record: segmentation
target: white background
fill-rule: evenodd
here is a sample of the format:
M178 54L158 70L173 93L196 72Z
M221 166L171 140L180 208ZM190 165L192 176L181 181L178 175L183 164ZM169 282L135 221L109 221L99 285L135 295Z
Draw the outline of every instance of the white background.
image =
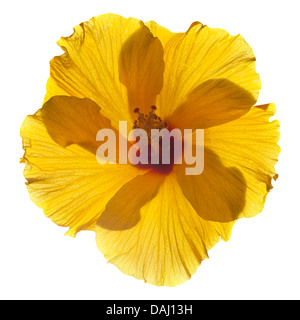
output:
M300 158L299 147L300 107L299 100L300 84L299 8L297 0L223 1L154 0L140 1L87 1L53 1L11 1L1 2L0 15L1 32L0 51L1 160L0 211L0 299L299 299L300 265L299 234L300 230L299 187ZM236 222L230 242L220 242L210 252L210 259L204 261L192 279L180 286L173 288L152 286L123 274L112 265L107 263L96 247L93 232L80 232L75 239L64 236L66 229L57 226L44 216L41 209L37 208L29 199L22 174L23 166L19 161L23 154L19 133L20 125L27 114L32 114L41 107L49 74L49 60L62 52L55 42L62 36L71 35L74 26L96 15L105 13L117 13L127 17L135 17L144 21L153 20L173 31L185 31L193 21L198 20L211 27L219 27L233 34L241 34L252 47L257 58L257 68L262 80L262 88L258 104L275 102L277 106L276 118L281 122L281 153L277 167L279 177L267 199L264 211L257 217Z

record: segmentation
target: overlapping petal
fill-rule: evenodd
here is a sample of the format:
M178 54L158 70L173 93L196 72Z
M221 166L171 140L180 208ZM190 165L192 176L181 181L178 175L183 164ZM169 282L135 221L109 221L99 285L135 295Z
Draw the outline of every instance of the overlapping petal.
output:
M68 37L63 37L57 42L66 53L53 59L50 63L50 77L47 83L47 92L45 101L56 95L65 95L91 99L101 107L103 115L107 116L112 121L112 125L117 128L119 120L126 120L132 123L131 113L134 107L149 108L155 101L156 95L161 91L164 64L162 46L159 40L153 36L149 30L140 20L132 18L127 19L113 14L97 16L86 22L82 23L74 28L74 33Z
M225 30L210 28L199 23L194 23L186 33L179 33L172 37L166 45L164 57L165 61L164 86L157 100L158 107L163 118L167 118L173 127L184 128L205 128L226 122L235 119L248 112L251 106L255 104L261 84L259 77L255 70L255 57L251 48L240 35L231 37Z
M161 43L158 38L155 38L146 26L142 25L142 27L132 34L122 45L122 46L119 58L119 75L121 83L125 85L127 92L129 109L132 115L135 108L139 108L141 112L148 113L151 106L156 103L156 97L161 91L163 84L163 73L164 69L163 52L163 48Z
M237 220L242 214L245 204L245 196L247 184L241 171L234 166L224 166L218 155L214 153L210 148L204 147L204 169L201 175L186 175L185 167L181 165L175 166L176 175L183 193L190 202L200 217L208 221L225 222L229 222Z
M105 210L99 219L96 226L96 239L98 248L109 262L114 264L123 272L149 283L160 286L175 286L189 279L196 271L202 260L208 257L207 251L215 245L221 238L225 240L229 240L234 222L224 223L206 221L199 216L183 194L174 173L164 176L152 172L137 177L123 186L116 194L107 205Z
M151 21L146 22L145 24L149 29L153 35L153 36L158 38L160 41L163 47L165 47L167 43L176 33L171 32L171 31L164 27L151 20Z
M264 206L267 194L272 188L271 180L277 178L275 166L278 160L280 149L278 145L279 137L279 122L276 120L270 121L270 119L275 113L275 105L271 104L252 107L248 113L240 118L222 125L210 128L205 131L205 147L213 150L214 155L205 154L204 157L218 158L225 167L233 167L242 175L245 186L244 205L238 217L251 217L256 215L261 212ZM231 187L220 182L219 189L224 188L224 192L228 195L228 199L233 198L237 195L237 189L242 182L239 178ZM203 196L196 197L196 193L184 192L197 211L201 210L199 200ZM204 185L200 191L202 176L191 178L198 183L199 188L199 192L203 193ZM211 174L210 181L214 181L216 174L220 168L218 165L214 173ZM204 173L210 170L210 166L205 163ZM186 184L181 186L187 191ZM222 194L221 190L218 195Z
M96 134L103 126L107 126L109 122L105 117L100 114L100 109L93 101L71 97L53 97L35 115L27 117L22 124L21 131L25 153L22 160L25 164L24 175L28 182L27 187L32 201L44 210L45 215L57 224L61 226L69 227L68 235L73 236L80 230L93 230L96 222L107 203L116 191L138 174L141 174L141 170L137 170L134 166L113 164L100 165L96 159Z

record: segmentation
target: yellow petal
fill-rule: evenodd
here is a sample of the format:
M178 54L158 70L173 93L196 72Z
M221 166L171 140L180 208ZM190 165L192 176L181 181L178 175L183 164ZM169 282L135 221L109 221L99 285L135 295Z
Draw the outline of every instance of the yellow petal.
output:
M171 38L171 37L175 35L177 33L174 33L169 30L168 29L161 26L154 21L149 21L145 23L145 24L150 30L154 37L158 37L158 38L162 44L163 48Z
M228 122L241 116L250 110L251 106L255 104L256 100L250 92L230 81L226 79L219 79L215 80L209 80L200 85L188 95L186 99L174 112L167 121L183 131L185 129L205 129L210 127Z
M158 286L175 286L189 279L196 271L202 260L208 257L207 251L215 245L220 239L228 240L231 234L233 223L222 223L205 221L198 215L183 194L174 173L165 176L151 173L137 177L120 189L107 205L106 209L99 219L96 226L96 240L98 248L109 262L114 264L124 273Z
M272 187L271 182L272 178L277 179L275 167L280 152L280 148L277 144L279 137L279 123L276 119L271 122L269 120L275 113L275 104L264 105L252 107L248 113L239 119L205 130L205 146L211 149L220 159L223 165L227 167L235 167L235 169L242 173L246 185L245 196L245 205L239 217L252 217L262 211L268 193ZM232 188L227 192L231 194L236 191Z
M161 90L163 66L163 51L159 40L153 37L148 28L139 20L132 18L128 19L112 14L97 16L75 27L72 35L68 37L63 37L57 42L66 53L51 60L50 65L50 77L47 83L47 90L45 101L56 95L65 95L91 99L101 107L103 115L112 120L112 125L117 128L119 120L131 121L131 112L130 108L132 103L142 104L141 108L153 103L156 95Z
M178 180L184 194L201 218L209 221L224 222L230 222L236 220L242 214L245 204L246 183L241 171L234 167L228 167L224 166L217 155L213 151L206 147L204 149L204 168L202 174L198 175L186 175L185 168L183 165L175 166L175 169Z
M194 23L186 33L176 35L170 39L165 48L165 63L164 86L156 102L161 110L161 116L166 118L178 128L181 121L193 122L184 128L198 127L202 128L210 126L210 123L220 111L222 115L217 116L218 120L211 123L215 125L224 118L228 121L237 118L248 111L257 99L260 87L260 79L255 70L255 57L251 48L240 35L231 37L225 30L210 28L199 23ZM202 117L207 121L205 126ZM172 114L176 111L173 119Z
M80 99L72 97L55 97L45 104L35 115L26 117L21 128L21 135L25 152L24 156L21 162L25 163L24 175L28 182L27 187L32 201L38 206L44 210L45 215L60 226L69 227L68 235L73 236L80 230L94 230L95 223L104 209L106 204L119 188L142 171L130 165L122 165L112 164L100 165L96 159L94 142L97 137L93 131L107 121L99 113L99 107L93 102L86 99Z
M142 27L130 36L122 46L119 59L119 65L120 81L126 86L127 90L129 107L132 114L135 108L139 108L141 112L148 113L152 105L155 105L156 101L156 97L160 92L163 85L163 73L164 69L163 52L163 48L159 39L154 37L146 26L142 25Z
M63 147L66 147L72 144L79 144L95 154L96 151L99 146L99 142L96 141L96 135L99 130L104 128L113 129L109 120L101 114L99 106L91 100L86 98L80 98L64 96L54 96L44 104L42 109L40 111L41 118L51 138Z

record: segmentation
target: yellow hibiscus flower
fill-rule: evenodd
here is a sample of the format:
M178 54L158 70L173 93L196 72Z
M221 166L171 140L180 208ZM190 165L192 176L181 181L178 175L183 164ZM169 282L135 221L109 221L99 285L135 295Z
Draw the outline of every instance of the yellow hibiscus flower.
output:
M134 18L127 19L112 13L95 17L75 27L72 36L62 38L57 42L65 52L50 61L50 75L43 107L33 115L26 117L20 130L25 152L22 160L25 164L24 174L31 200L44 210L45 215L57 224L69 228L66 234L73 237L81 230L95 230L97 247L108 261L114 264L123 272L155 285L175 286L189 279L196 271L202 260L208 257L207 252L221 239L227 241L230 237L235 220L244 217L253 217L262 211L268 193L272 187L271 180L277 177L274 167L279 154L279 124L277 120L269 121L275 112L274 104L255 106L261 85L255 66L255 57L251 48L240 35L231 37L225 30L210 28L196 21L185 33L173 33L152 21L146 23ZM160 170L161 164L146 167L129 164L98 164L95 154L100 142L95 140L98 129L109 128L117 133L119 121L127 121L129 130L136 126L137 113L147 115L154 104L156 113L169 128L190 129L204 129L204 172L199 175L186 175L184 165L171 163L166 170Z

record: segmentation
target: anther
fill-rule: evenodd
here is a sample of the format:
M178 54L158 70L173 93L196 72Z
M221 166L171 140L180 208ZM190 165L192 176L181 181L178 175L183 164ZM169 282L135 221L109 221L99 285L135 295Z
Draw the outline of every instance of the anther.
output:
M138 119L134 121L134 129L139 128L146 130L150 138L151 136L151 129L162 129L167 127L167 123L163 123L161 118L159 117L155 114L156 106L152 105L154 106L151 106L151 109L147 115L140 113L139 107L134 109L134 113L138 113Z

